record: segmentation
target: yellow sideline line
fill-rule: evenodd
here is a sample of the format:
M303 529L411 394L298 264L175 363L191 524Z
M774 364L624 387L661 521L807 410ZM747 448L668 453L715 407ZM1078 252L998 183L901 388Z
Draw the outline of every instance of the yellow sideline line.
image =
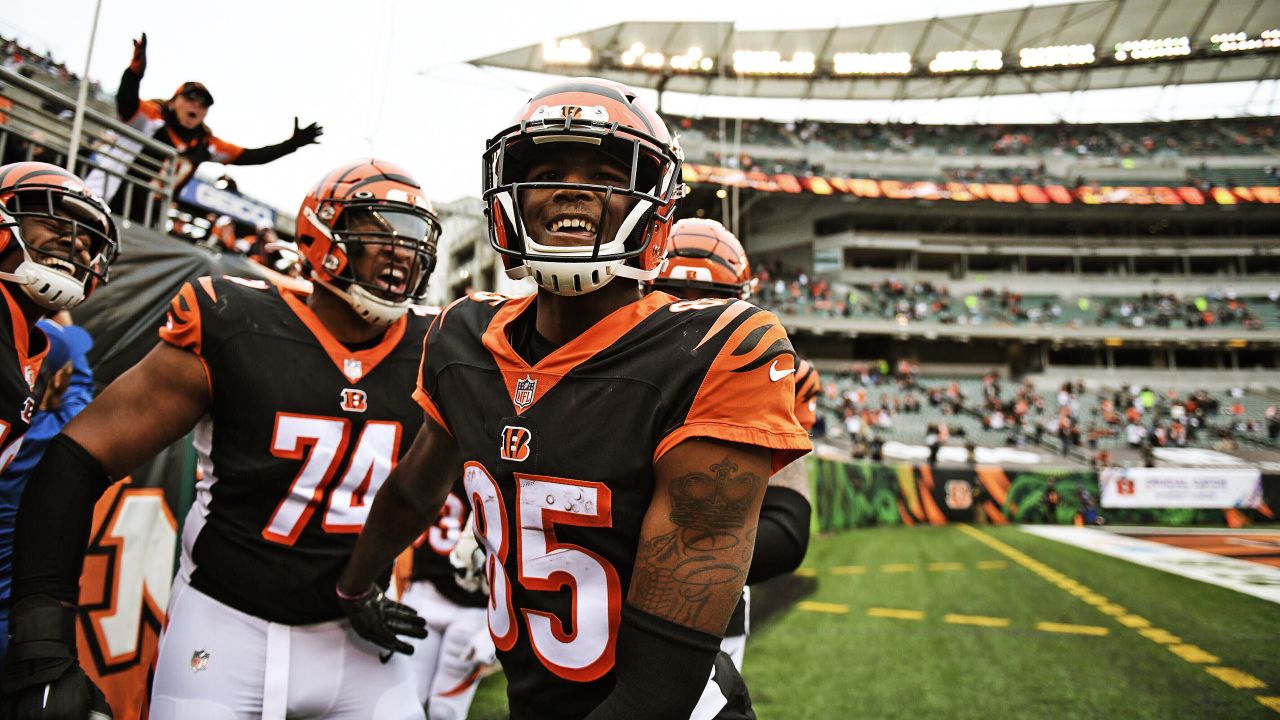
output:
M925 614L923 611L903 609L881 608L868 608L867 615L871 617L876 617L909 620L922 620Z
M816 612L835 614L846 614L850 611L848 605L843 604L812 601L805 600L798 603L797 608L801 610Z
M916 564L908 563L892 563L881 565L880 570L884 573L897 573L912 572L916 571L918 567Z
M1260 689L1268 687L1264 681L1246 672L1234 668L1215 665L1220 659L1210 652L1193 645L1182 643L1181 638L1166 630L1153 626L1147 619L1127 612L1122 606L1112 602L1094 590L1070 578L1001 540L967 525L956 525L960 531L1092 606L1124 626L1134 630L1140 635L1168 648L1171 653L1189 663L1203 667L1207 673L1231 687L1239 689ZM1255 696L1261 704L1280 713L1280 698L1265 696ZM1047 623L1040 623L1037 627L1042 630Z
M954 614L949 614L943 617L944 622L953 624L979 626L982 627L1007 627L1011 624L1011 620L1007 618L983 616L977 616Z
M1046 632L1093 636L1105 636L1109 634L1109 629L1103 627L1050 622L1038 622L1035 627L1038 630Z

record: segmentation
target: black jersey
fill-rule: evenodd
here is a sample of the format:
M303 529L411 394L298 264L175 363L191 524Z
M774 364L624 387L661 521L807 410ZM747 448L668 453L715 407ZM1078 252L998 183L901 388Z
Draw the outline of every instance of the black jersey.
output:
M745 302L721 300L681 301L658 291L618 310L531 367L512 349L506 329L524 312L533 312L534 298L510 299L486 293L458 301L440 314L428 334L417 398L429 414L455 436L464 459L464 483L478 535L488 554L490 584L489 623L507 679L512 718L583 718L611 692L616 634L631 577L642 521L654 494L654 463L686 438L706 437L770 448L776 471L811 447L793 414L795 353L775 316Z
M352 549L378 489L420 428L422 413L411 398L428 311L412 312L391 325L376 346L352 351L333 338L301 297L258 280L204 277L185 285L173 300L161 339L196 354L206 366L212 400L207 416L196 426L195 445L201 462L195 502L184 524L180 572L195 588L236 609L269 621L296 625L331 620L341 616L334 592L337 577Z
M462 607L484 607L488 595L463 589L455 579L455 572L450 559L450 553L458 543L471 512L462 483L458 481L441 508L437 521L415 542L412 560L411 581L416 582L423 581L430 582L442 596Z

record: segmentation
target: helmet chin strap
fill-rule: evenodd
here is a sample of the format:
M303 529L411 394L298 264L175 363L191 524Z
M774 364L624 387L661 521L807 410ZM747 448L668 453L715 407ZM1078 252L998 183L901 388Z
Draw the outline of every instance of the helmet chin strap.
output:
M339 289L331 283L322 279L313 271L312 280L321 285L348 303L357 314L367 322L380 326L387 326L397 321L407 313L411 303L407 300L398 302L385 300L374 295L361 286L353 285L346 290Z
M0 280L7 280L19 285L34 303L49 311L71 310L85 300L85 283L62 271L32 261L25 247L22 247L23 260L12 273L0 271Z

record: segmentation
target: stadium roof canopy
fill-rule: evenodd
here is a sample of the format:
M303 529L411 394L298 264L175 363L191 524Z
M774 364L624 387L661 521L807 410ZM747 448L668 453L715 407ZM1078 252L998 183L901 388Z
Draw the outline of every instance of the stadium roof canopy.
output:
M602 75L640 87L704 95L818 99L895 100L1071 91L1196 83L1263 80L1280 77L1280 3L1275 0L1102 0L878 25L804 30L739 30L727 22L627 22L551 40L470 61L474 65L567 75ZM1023 49L1038 49L1039 67L1025 65ZM970 55L947 55L955 51L969 51Z

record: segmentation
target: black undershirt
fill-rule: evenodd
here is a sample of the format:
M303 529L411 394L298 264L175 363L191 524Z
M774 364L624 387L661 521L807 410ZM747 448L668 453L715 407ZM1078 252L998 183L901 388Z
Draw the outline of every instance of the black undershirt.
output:
M529 308L507 325L506 332L509 343L514 351L530 366L535 365L556 350L557 346L539 334L536 329L536 307L533 303Z
M363 341L357 342L342 342L341 344L347 349L354 352L359 352L373 348L380 344L384 339L386 335L385 331L375 336Z

